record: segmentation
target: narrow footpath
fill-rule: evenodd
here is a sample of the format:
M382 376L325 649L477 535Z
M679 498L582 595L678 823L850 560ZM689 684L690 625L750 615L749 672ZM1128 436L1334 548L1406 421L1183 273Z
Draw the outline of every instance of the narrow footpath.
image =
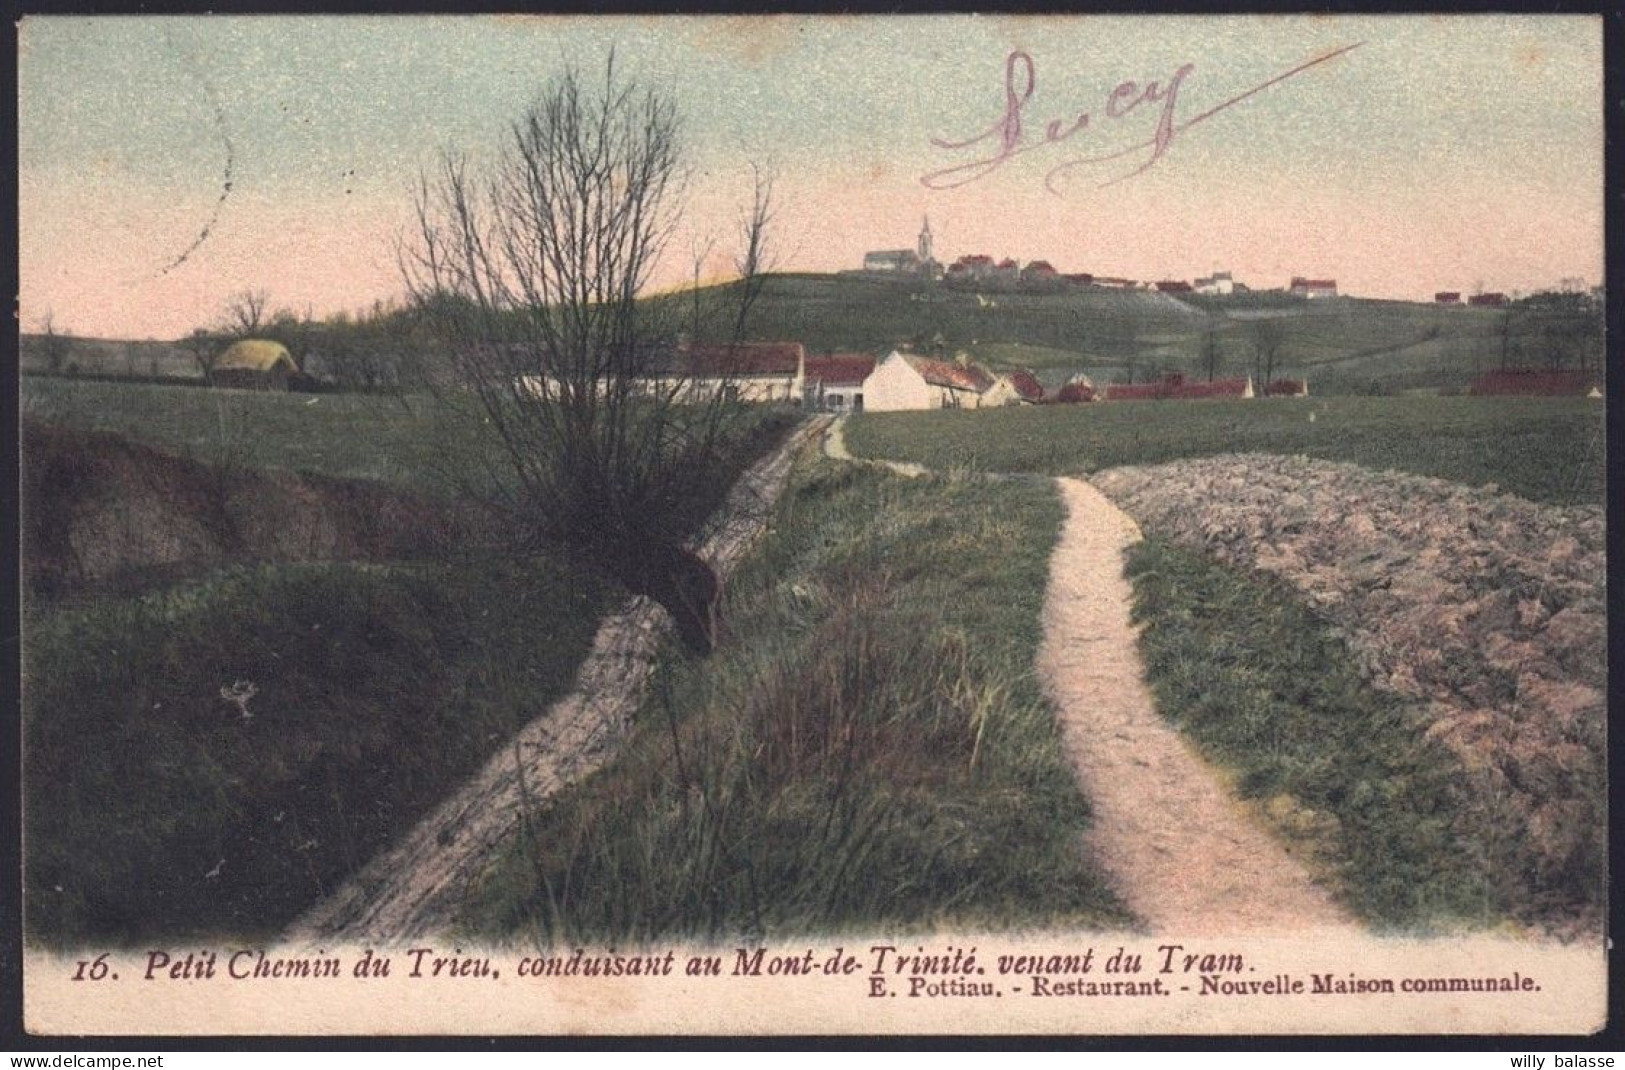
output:
M1151 930L1185 935L1254 933L1279 935L1295 929L1355 928L1355 923L1223 785L1218 774L1156 711L1130 619L1132 587L1124 575L1125 552L1141 538L1137 525L1091 485L1075 478L1056 480L1068 514L1050 565L1039 670L1058 712L1065 747L1095 815L1087 846L1112 877L1117 893Z

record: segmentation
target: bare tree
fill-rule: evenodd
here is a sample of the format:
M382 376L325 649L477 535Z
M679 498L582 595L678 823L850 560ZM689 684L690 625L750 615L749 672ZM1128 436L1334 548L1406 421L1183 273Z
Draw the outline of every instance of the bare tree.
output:
M269 303L269 295L265 290L248 288L229 297L225 310L225 332L240 338L250 336L258 332L264 320Z
M53 312L47 311L40 320L41 340L41 350L46 369L53 374L59 374L66 368L69 353L72 347L71 336L57 331Z
M742 214L739 225L741 246L735 263L740 279L733 336L737 339L743 336L749 316L765 284L767 273L775 267L773 254L769 246L770 227L774 217L773 187L774 179L772 172L757 164L753 164L752 203Z
M190 356L202 376L208 377L221 352L220 343L206 328L195 328L189 335L177 342L178 346Z
M665 604L690 648L706 653L714 645L720 587L712 570L683 546L728 467L727 445L739 411L731 389L701 389L675 340L685 317L681 302L639 301L680 219L684 188L681 122L670 98L622 78L611 55L596 85L572 68L551 82L534 105L511 127L503 149L484 163L449 149L418 185L416 232L399 250L401 268L416 309L450 348L458 387L440 392L445 403L472 402L490 437L491 477L477 491L529 537L569 540L633 590ZM753 205L745 217L738 314L730 318L735 343L757 293L772 213L771 181L758 169Z
M1273 379L1285 345L1285 330L1282 321L1276 318L1262 318L1254 322L1252 333L1253 357L1253 371L1256 389L1260 396L1264 395Z
M1201 343L1200 358L1207 381L1213 382L1220 364L1219 329L1216 323L1210 319L1204 329Z

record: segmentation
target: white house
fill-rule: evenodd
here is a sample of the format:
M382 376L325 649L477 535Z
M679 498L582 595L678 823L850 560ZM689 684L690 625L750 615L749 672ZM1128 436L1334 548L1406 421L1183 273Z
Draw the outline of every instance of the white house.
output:
M876 359L870 354L833 354L820 357L807 357L805 361L805 388L808 407L836 412L859 412L865 409L865 384L876 368Z
M773 342L712 345L680 345L662 362L663 368L641 378L641 389L654 395L669 395L680 401L708 400L720 393L736 400L763 403L776 402L801 403L805 393L805 351L801 343ZM521 376L518 388L536 399L558 398L564 386L551 376Z
M1039 403L1044 399L1045 393L1043 386L1030 371L1018 370L997 376L992 386L983 393L978 407L991 407Z
M1196 292L1203 294L1226 295L1234 293L1234 281L1231 271L1216 271L1213 275L1195 279L1194 286Z
M753 402L788 402L800 404L805 392L805 352L802 343L786 342L681 346L677 355L677 375L686 380L686 388L691 394L708 397L721 390L737 400Z
M954 363L894 351L879 364L863 383L864 406L867 411L899 411L944 408L982 408L983 396L996 384L993 376L975 365Z

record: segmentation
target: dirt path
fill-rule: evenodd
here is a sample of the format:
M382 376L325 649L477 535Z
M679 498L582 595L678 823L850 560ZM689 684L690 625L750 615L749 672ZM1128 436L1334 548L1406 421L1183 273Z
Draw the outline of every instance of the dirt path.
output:
M578 672L575 690L522 729L506 748L394 846L377 857L334 894L316 905L291 926L284 939L294 945L327 945L354 942L387 943L450 929L469 890L520 825L523 814L567 785L593 772L614 755L651 677L662 637L670 627L669 614L645 597L636 597L601 624L591 651ZM723 510L700 539L699 552L724 577L740 560L765 526L769 508L781 493L796 453L812 436L823 432L825 420L811 420L801 425L779 449L750 468L735 485Z
M1064 743L1095 814L1088 845L1114 879L1118 893L1152 930L1184 934L1262 932L1350 926L1354 923L1227 791L1216 774L1157 713L1146 683L1130 617L1131 587L1123 575L1124 551L1141 538L1133 521L1087 482L1057 479L1068 516L1051 563L1039 667L1047 689L1057 705Z
M847 417L842 416L835 419L824 434L823 447L825 454L832 459L854 463L875 465L886 468L898 474L912 478L925 475L929 472L924 466L914 463L858 458L851 454L844 441L844 425Z

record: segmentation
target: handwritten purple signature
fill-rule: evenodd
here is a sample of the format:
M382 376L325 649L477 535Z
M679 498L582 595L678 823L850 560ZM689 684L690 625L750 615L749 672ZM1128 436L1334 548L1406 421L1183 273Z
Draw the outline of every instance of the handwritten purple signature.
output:
M1100 185L1106 187L1143 173L1159 161L1179 135L1228 108L1294 76L1362 46L1361 41L1318 56L1183 121L1176 119L1178 96L1185 79L1196 69L1193 63L1182 64L1165 82L1149 81L1142 86L1134 81L1123 81L1107 94L1103 110L1106 119L1121 119L1145 104L1161 106L1155 131L1149 138L1115 151L1075 157L1060 162L1045 175L1046 189L1058 195L1057 180L1075 169L1121 159L1149 149L1151 155L1135 169ZM1065 142L1091 127L1092 113L1080 112L1074 120L1054 119L1043 125L1041 137L1029 139L1022 112L1036 91L1036 67L1030 54L1016 49L1006 59L1004 114L980 133L958 141L932 137L931 145L944 150L959 150L989 144L992 150L980 158L925 174L919 179L925 187L942 190L967 185L988 176L1013 158Z

